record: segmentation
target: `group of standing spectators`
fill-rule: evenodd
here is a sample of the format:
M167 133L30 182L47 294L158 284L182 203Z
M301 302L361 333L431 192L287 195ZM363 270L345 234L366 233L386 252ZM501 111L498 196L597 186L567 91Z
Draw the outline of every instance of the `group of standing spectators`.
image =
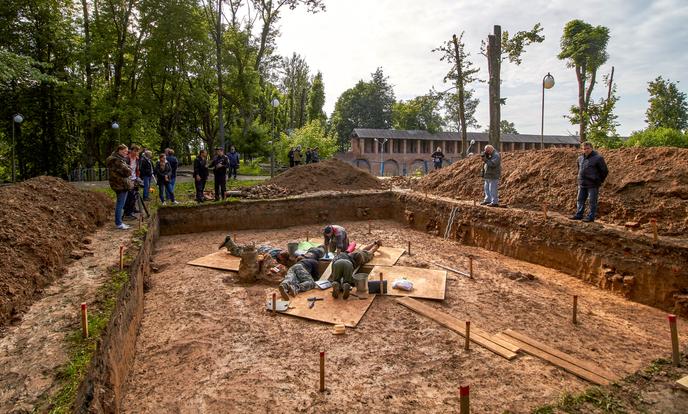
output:
M216 201L223 200L226 198L226 189L227 177L232 178L236 180L240 162L239 154L236 151L235 147L231 146L229 153L225 155L223 147L215 147L215 155L212 160L208 161L208 154L206 150L201 150L194 161L194 168L193 173L196 192L196 202L205 202L204 190L211 169L214 176L214 192Z
M288 153L289 162L289 166L292 167L297 166L302 164L304 159L304 155L302 153L302 148L299 144L296 148L290 148L290 151ZM310 148L310 147L306 149L305 156L305 164L318 163L320 160L319 151L319 147Z

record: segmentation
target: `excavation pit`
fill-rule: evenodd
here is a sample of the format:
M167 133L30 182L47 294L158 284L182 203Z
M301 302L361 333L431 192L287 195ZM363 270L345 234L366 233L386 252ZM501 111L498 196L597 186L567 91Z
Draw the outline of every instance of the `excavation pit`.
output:
M315 238L324 223L344 224L353 239L363 244L380 238L386 246L405 248L411 241L413 256L403 255L398 265L438 269L432 262L468 272L469 256L473 261L475 279L448 272L446 300L423 302L493 334L514 328L582 360L590 361L623 377L662 357L667 357L669 348L665 310L682 311L675 295L685 288L686 248L665 239L654 246L650 237L624 234L622 229L597 227L593 235L590 229L551 214L547 222L535 212L493 209L405 192L365 192L306 196L287 199L159 210L160 236L153 258L157 272L150 275L150 290L146 293L133 362L122 393L121 407L124 412L259 412L455 411L459 403L458 386L470 383L474 412L522 412L556 400L564 391L580 392L591 384L541 360L521 353L512 362L474 344L469 351L463 351L463 338L442 326L399 305L392 297L377 297L357 327L342 335L333 335L331 325L265 312L265 300L274 292L279 279L264 279L252 284L240 283L232 273L190 266L185 263L215 250L230 228L240 242L284 246L294 239ZM326 393L319 393L319 351L326 351ZM622 277L621 287L606 283L609 268ZM578 295L578 325L571 322L572 295ZM447 219L453 207L459 208L446 240ZM682 269L674 273L663 263L671 260ZM635 281L630 288L622 281L631 275Z

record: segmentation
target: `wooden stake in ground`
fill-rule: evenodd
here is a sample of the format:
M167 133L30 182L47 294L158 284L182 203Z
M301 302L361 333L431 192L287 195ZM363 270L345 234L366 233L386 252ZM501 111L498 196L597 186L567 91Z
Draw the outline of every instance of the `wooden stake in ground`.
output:
M476 206L476 200L473 200L473 206Z
M548 207L548 202L544 202L543 205L544 220L547 220L548 216L547 217Z
M679 340L678 338L677 327L676 316L672 314L668 315L671 333L672 347L672 355L673 365L677 367L680 365Z
M408 241L408 246L407 251L409 256L411 256L411 243L412 242Z
M469 272L470 278L473 278L473 259L470 255L469 257Z
M276 314L276 293L273 292L272 295L272 315L275 316Z
M309 236L307 231L306 233L306 240L308 243L309 240Z
M384 293L384 285L383 274L381 271L379 275L380 287L379 291L380 295L383 295Z
M577 311L578 297L579 296L575 295L573 297L573 307L572 320L573 324L577 324Z
M138 229L140 230L142 226L142 224L143 218L141 214L138 219Z
M470 412L469 395L469 386L460 386L460 391L459 389L460 397L460 414L469 414Z
M465 341L465 350L467 350L468 352L470 345L470 321L466 321Z
M371 230L371 224L372 223L368 222L368 233L366 234L370 234L372 233Z
M81 307L81 319L82 331L82 335L84 338L88 338L88 323L87 308L87 304L82 302Z
M652 227L653 235L653 239L654 243L657 243L658 241L658 235L657 222L654 218L650 220Z
M124 258L123 254L124 250L124 245L120 245L119 254L119 270L122 271L124 267Z
M320 393L325 391L325 353L324 351L320 351L320 385L319 389Z

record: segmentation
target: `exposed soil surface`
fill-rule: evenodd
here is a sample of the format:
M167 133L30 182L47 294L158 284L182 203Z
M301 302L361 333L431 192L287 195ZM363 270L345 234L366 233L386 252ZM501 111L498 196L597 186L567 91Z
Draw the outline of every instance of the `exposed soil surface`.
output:
M17 324L6 326L0 331L0 412L5 413L45 412L49 398L59 387L60 370L69 361L69 350L68 335L80 329L79 311L81 303L88 303L90 312L94 310L93 301L99 288L108 277L108 267L117 264L120 244L127 242L131 237L131 231L121 231L109 226L100 229L87 239L88 243L78 246L72 256L81 258L68 265L63 275L43 290L43 297L30 305Z
M184 265L188 261L215 251L225 235L223 231L162 237L155 258L159 272L151 275L152 288L146 296L145 313L136 347L136 357L123 403L124 412L305 412L322 413L379 412L458 412L458 385L471 385L471 407L475 413L528 412L535 407L555 401L565 392L580 393L591 384L537 358L522 354L510 362L473 343L470 351L463 351L463 337L397 304L392 297L377 298L356 329L348 329L345 336L333 336L329 325L283 315L271 316L264 310L264 300L275 291L277 280L248 285L239 283L233 273ZM446 301L425 303L493 333L513 328L579 358L589 360L624 377L660 358L670 356L669 330L665 312L616 297L560 272L408 229L393 221L372 221L372 234L367 236L368 222L341 223L349 230L351 239L362 244L380 238L386 246L403 247L411 240L413 256L403 255L398 265L428 267L434 262L466 271L469 255L474 255L475 280L448 273ZM306 233L317 234L320 226L314 225L277 230L237 232L239 243L268 243L280 246ZM647 400L643 406L649 412L683 413L688 411L688 393L667 385L661 387L661 398ZM326 351L326 393L318 393L318 351ZM571 325L571 303L573 294L579 295L579 325ZM682 341L687 339L684 319L678 320Z
M65 259L76 245L81 242L83 236L91 232L98 226L103 224L111 213L113 202L104 194L81 190L58 178L44 176L31 179L21 183L0 188L0 272L0 326L17 317L43 288L62 274Z
M601 220L617 224L634 222L648 230L650 218L657 219L659 233L667 235L686 235L688 228L688 149L670 148L634 148L615 150L601 150L600 154L606 159L610 173L600 192L598 215ZM519 151L502 153L502 176L499 189L501 202L511 206L541 210L544 202L548 202L550 210L570 215L574 213L577 190L577 171L576 160L581 150L569 149L548 149L528 152ZM482 200L483 196L481 173L482 163L480 157L474 156L432 173L418 182L416 189L456 198Z
M246 195L253 198L261 198L280 197L305 193L330 190L340 191L357 190L381 189L385 188L381 181L367 172L354 167L348 163L335 159L329 159L322 162L293 167L262 184L245 190Z

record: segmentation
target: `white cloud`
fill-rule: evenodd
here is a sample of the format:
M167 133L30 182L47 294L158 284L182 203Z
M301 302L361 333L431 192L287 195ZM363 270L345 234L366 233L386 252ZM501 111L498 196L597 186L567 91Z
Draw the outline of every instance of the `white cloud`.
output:
M479 55L480 43L492 30L493 24L501 24L503 29L512 32L529 29L539 21L544 28L545 42L526 48L522 66L506 63L502 67L502 94L508 98L502 117L515 123L521 133L540 133L541 79L549 71L555 76L556 86L545 94L545 132L553 134L567 134L578 129L562 117L577 100L577 85L574 72L556 57L563 26L572 19L579 18L594 25L604 25L610 29L609 62L600 69L600 75L608 73L613 65L620 98L616 111L621 125L618 132L626 134L644 127L644 112L647 106L647 82L660 75L681 82L678 87L685 91L688 86L688 55L685 43L688 38L688 4L683 0L633 1L615 0L602 1L582 0L571 2L562 0L518 2L503 0L488 3L483 0L430 0L423 2L408 0L329 0L326 13L311 15L302 10L284 13L281 23L281 36L278 41L278 54L287 55L296 52L304 56L313 72L322 70L326 91L326 111L330 114L339 95L361 79L367 79L379 65L389 77L398 99L409 99L425 93L432 87L443 90L442 80L448 69L447 64L439 61L440 54L430 52L454 33L465 31L464 40L475 64L481 68L480 78L487 79L487 67L484 56ZM481 101L477 114L480 125L488 125L487 90L486 83L474 86ZM594 95L599 97L606 93L600 82Z

